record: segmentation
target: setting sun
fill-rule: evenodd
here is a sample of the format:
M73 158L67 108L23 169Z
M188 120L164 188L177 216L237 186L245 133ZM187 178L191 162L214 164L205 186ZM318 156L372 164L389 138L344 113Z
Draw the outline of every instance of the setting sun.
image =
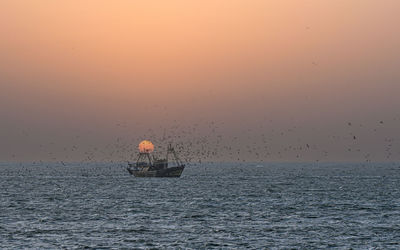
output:
M154 146L152 142L147 140L144 140L139 144L138 149L139 147L139 152L142 153L152 153L154 150Z

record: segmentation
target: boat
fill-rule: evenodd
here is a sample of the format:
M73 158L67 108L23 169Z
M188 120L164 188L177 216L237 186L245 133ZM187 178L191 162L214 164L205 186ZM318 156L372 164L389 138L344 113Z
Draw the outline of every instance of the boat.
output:
M185 167L185 166L179 158L174 148L170 143L167 150L166 159L157 159L154 155L150 154L153 152L154 148L153 144L149 141L142 141L139 145L139 154L136 162L132 163L128 162L128 166L127 169L130 174L136 177L180 177ZM169 163L170 155L174 156L173 157L172 161Z

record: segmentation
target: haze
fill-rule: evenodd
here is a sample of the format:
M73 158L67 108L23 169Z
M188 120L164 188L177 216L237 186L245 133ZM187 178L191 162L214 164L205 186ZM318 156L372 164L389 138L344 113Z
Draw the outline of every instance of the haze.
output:
M128 160L132 152L136 155L138 143L143 139L150 139L158 146L167 140L176 142L197 152L193 159L235 161L395 161L400 159L400 47L399 16L400 2L396 0L370 1L366 0L310 1L234 1L100 1L2 0L0 6L0 161L79 161Z

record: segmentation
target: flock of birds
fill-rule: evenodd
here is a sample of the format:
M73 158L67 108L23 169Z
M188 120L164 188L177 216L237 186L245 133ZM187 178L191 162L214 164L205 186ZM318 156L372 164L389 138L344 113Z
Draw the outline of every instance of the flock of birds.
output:
M375 161L382 161L382 155L388 161L394 161L400 159L400 148L396 148L399 138L395 136L389 137L382 135L378 150L381 157L376 157L376 153L365 147L365 141L358 143L365 137L370 137L373 133L377 134L384 129L385 122L381 120L375 123L373 127L366 128L361 124L355 124L349 121L343 124L346 129L337 131L348 131L344 134L331 135L323 140L327 142L323 144L316 142L313 136L307 138L302 135L302 127L296 126L282 130L270 129L264 129L265 124L260 124L260 128L248 128L239 132L232 132L232 136L224 130L224 123L211 122L194 124L190 126L184 126L177 123L167 128L149 129L139 137L135 138L121 136L116 138L111 142L103 146L94 146L90 148L82 146L80 142L85 140L84 136L75 136L76 144L62 147L61 154L59 149L53 151L48 149L57 147L53 141L46 145L38 145L43 150L48 150L46 160L32 162L36 164L48 161L57 162L64 166L72 162L84 163L99 162L119 163L129 161L135 161L138 153L137 146L142 139L150 139L156 146L155 155L162 158L169 143L173 144L181 159L188 163L196 165L205 162L223 161L238 162L298 161L330 161L330 148L325 145L337 143L342 150L341 154L352 154L366 162ZM315 137L319 137L318 129L314 129ZM114 126L120 127L129 125L119 123ZM11 158L18 159L17 154L13 154ZM81 155L78 161L76 155ZM365 129L362 134L360 129Z

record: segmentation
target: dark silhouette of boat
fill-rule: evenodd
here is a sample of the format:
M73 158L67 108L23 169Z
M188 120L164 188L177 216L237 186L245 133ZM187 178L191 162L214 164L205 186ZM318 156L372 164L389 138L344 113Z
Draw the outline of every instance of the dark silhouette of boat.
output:
M170 144L168 147L167 154L165 159L157 159L148 152L140 152L137 159L136 163L129 163L127 168L128 172L136 177L180 177L185 167L185 166L179 158L173 147ZM169 166L169 156L171 153L173 156L173 161L171 162L174 166Z

